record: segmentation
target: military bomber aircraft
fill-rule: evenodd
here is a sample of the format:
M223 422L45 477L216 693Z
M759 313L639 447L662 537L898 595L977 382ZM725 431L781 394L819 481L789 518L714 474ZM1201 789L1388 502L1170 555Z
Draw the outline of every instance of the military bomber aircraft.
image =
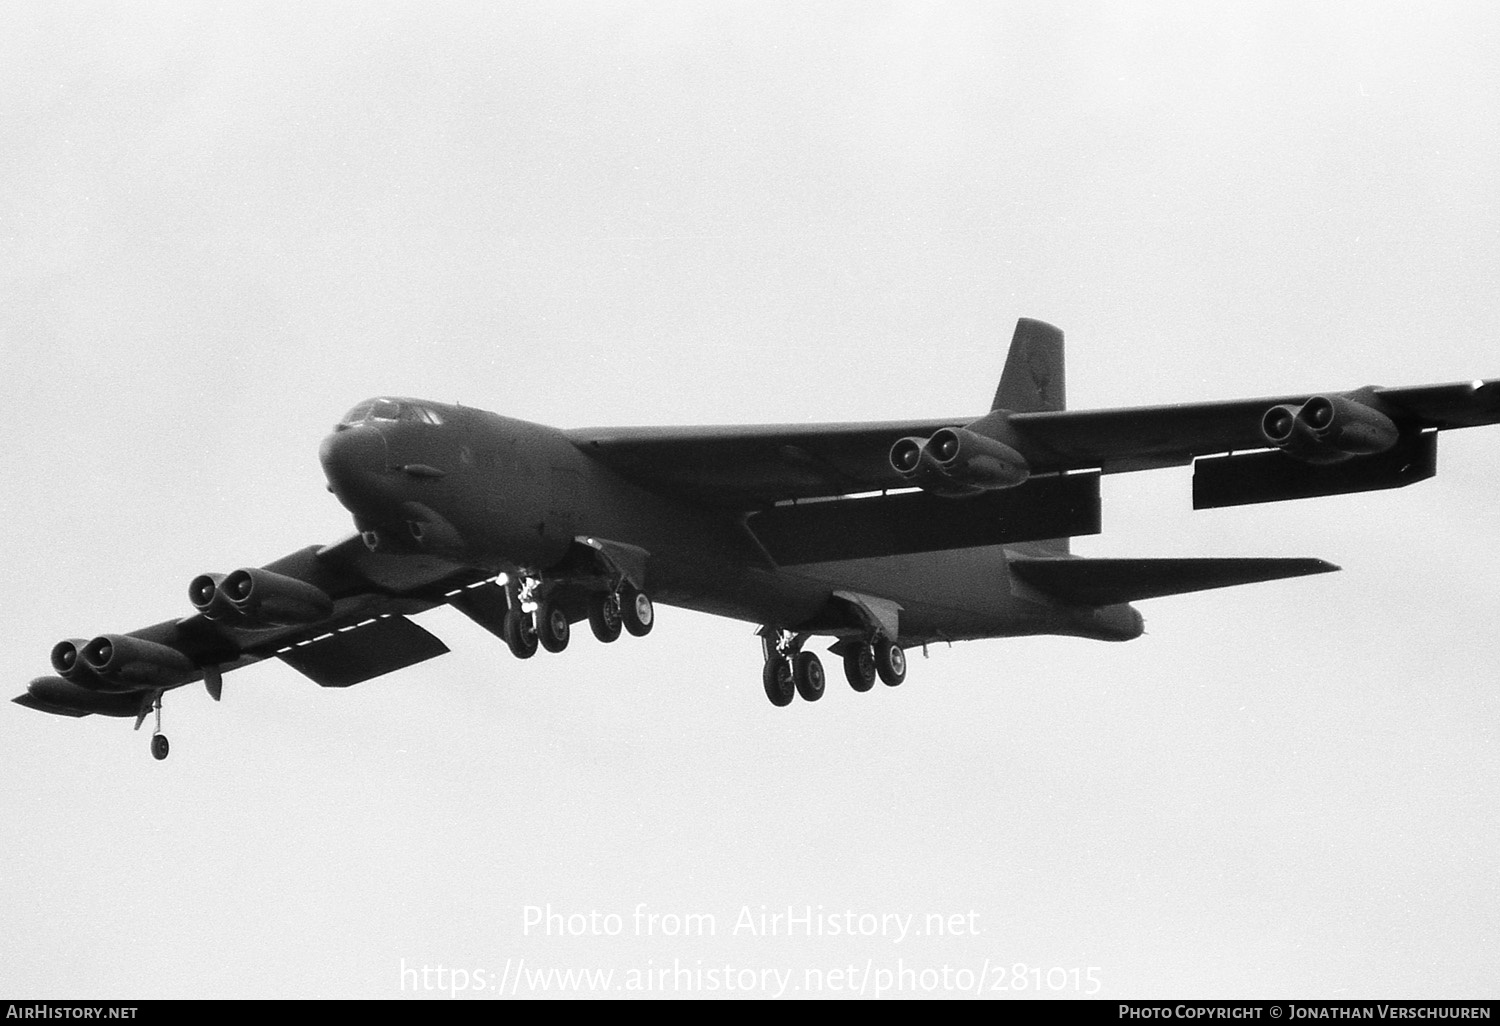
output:
M1071 555L1068 538L1100 532L1100 475L1192 464L1195 509L1401 487L1434 476L1437 431L1500 422L1500 380L1093 411L1065 409L1063 334L1047 323L1019 321L990 411L979 416L852 424L556 429L466 407L404 398L370 398L345 414L319 450L329 489L353 516L356 533L334 544L308 547L260 567L200 575L187 588L195 613L126 633L62 640L51 650L52 673L35 678L16 704L64 716L156 717L150 750L160 760L169 752L160 717L163 693L201 680L217 701L225 672L274 656L324 687L346 687L444 654L447 646L409 617L447 603L503 639L517 658L562 651L583 620L600 642L651 632L656 601L760 624L764 693L777 706L823 697L826 676L810 640L826 639L855 692L904 681L908 646L1044 633L1124 642L1143 633L1134 600L1336 570L1322 560L1285 558L1091 559Z

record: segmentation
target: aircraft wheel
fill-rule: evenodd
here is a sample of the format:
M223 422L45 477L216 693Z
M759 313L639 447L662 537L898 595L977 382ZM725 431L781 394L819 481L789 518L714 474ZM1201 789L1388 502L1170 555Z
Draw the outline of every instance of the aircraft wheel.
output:
M654 606L649 596L627 584L621 591L619 600L624 629L634 636L643 637L650 633L654 624Z
M549 600L541 603L536 612L536 637L542 648L551 653L560 653L566 648L570 640L571 628L566 612Z
M796 689L803 699L810 702L816 701L822 697L825 691L826 679L824 669L818 656L811 652L801 652L795 657L794 668L794 680Z
M157 733L152 736L150 745L152 757L159 761L166 759L169 753L170 747L167 737L163 734Z
M845 652L843 658L844 670L847 680L854 691L862 693L870 691L877 678L877 669L874 653L870 645L862 644Z
M538 646L538 636L526 622L525 614L513 611L506 614L504 622L504 633L507 644L514 656L519 659L527 659L534 655Z
M885 684L892 687L900 685L906 679L907 663L904 651L900 646L881 638L874 646L874 660L878 675Z
M791 663L779 655L775 655L765 662L763 672L763 684L766 695L774 706L784 707L790 704L795 696L797 690Z
M590 597L588 613L591 630L600 642L609 643L618 639L621 633L623 621L619 597L611 592L600 592Z

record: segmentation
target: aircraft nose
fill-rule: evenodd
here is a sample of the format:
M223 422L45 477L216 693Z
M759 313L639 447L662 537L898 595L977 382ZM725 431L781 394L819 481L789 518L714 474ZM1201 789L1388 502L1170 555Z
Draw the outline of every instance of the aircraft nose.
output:
M385 439L379 428L372 425L358 425L350 427L342 427L326 437L320 445L319 456L330 489L348 509L355 512L355 506L368 505L373 500L378 501L381 490L380 485L387 472L387 448Z

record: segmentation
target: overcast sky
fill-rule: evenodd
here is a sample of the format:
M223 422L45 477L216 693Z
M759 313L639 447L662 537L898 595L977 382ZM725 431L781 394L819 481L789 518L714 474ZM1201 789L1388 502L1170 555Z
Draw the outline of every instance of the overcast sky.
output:
M1045 318L1068 331L1070 405L1086 408L1500 377L1500 8L1489 4L719 3L7 4L0 13L0 393L5 397L0 676L19 695L58 639L131 629L188 612L186 582L344 536L349 516L324 489L316 445L344 409L370 394L425 395L559 426L885 419L983 412L1017 316ZM822 703L770 707L751 625L663 608L653 635L517 663L496 639L448 609L421 616L453 654L346 691L324 691L275 660L229 676L218 706L198 687L167 696L171 759L156 764L128 721L0 710L0 993L29 997L412 996L423 965L486 987L527 971L610 969L615 992L672 968L667 993L808 993L807 969L924 993L945 965L989 993L1218 997L1494 996L1500 976L1499 697L1500 429L1444 434L1438 479L1401 491L1193 514L1186 469L1107 479L1103 535L1076 544L1088 556L1321 556L1343 573L1142 603L1149 634L1124 646L1051 638L967 643L914 658L907 685L856 696L836 672ZM791 910L813 919L769 937L742 919ZM703 936L664 937L637 911L691 919Z

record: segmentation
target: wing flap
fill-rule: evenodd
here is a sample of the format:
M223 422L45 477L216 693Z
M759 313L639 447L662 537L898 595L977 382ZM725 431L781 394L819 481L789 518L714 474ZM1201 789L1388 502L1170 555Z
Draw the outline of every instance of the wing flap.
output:
M1026 584L1072 605L1105 606L1164 596L1336 571L1339 567L1317 558L1203 558L1099 559L1010 556L1009 565L1013 574Z
M1436 430L1411 437L1389 451L1330 465L1312 465L1275 451L1200 458L1194 461L1193 508L1204 509L1403 487L1436 476Z
M777 564L790 565L880 557L1073 536L1092 535L1100 532L1099 474L1091 473L1032 479L1018 487L955 500L920 492L780 506L751 515L748 527Z
M280 659L321 686L343 688L404 668L449 652L447 646L434 635L404 616L392 615L382 617L314 639L277 654Z

